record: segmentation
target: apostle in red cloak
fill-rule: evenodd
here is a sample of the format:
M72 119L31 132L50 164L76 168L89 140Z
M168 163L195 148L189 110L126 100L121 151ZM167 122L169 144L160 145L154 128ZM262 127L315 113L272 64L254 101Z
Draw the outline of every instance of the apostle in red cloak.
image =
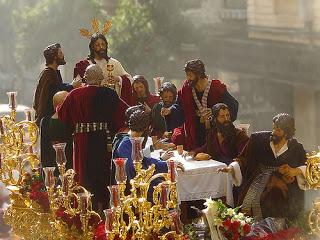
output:
M141 104L145 105L148 110L151 111L154 106L155 105L161 101L160 96L155 95L151 93L150 92L148 82L142 75L137 75L133 77L133 81L132 86L133 94L135 101L135 105L140 104Z
M63 122L74 128L73 168L77 174L76 177L78 183L94 194L93 199L93 205L96 211L99 201L105 209L108 203L109 195L107 191L107 187L110 183L111 150L111 142L115 132L114 123L114 117L116 113L119 99L115 91L109 88L100 86L101 82L104 78L101 68L97 65L89 65L84 75L87 86L82 87L71 91L62 104L57 108L58 118Z
M131 74L127 73L119 61L109 56L108 55L108 42L104 34L106 34L106 31L100 32L98 31L89 36L85 34L85 36L90 38L90 42L89 47L90 52L87 58L78 62L74 69L74 78L82 78L84 74L86 68L91 64L96 64L100 66L103 72L104 78L102 85L109 87L115 90L120 98L117 114L116 112L116 129L119 130L125 126L125 112L127 108L134 105L133 102L132 90L131 86L132 80Z
M227 90L226 86L219 80L213 79L209 79L205 72L205 66L201 60L197 59L198 60L191 60L187 62L184 68L187 78L184 82L182 87L178 92L178 105L180 109L173 108L169 111L175 111L179 110L181 112L180 117L185 119L182 126L174 130L172 137L172 141L177 145L184 145L185 150L191 151L205 144L206 138L206 132L205 123L212 118L212 112L211 108L218 103L225 103L229 108L232 122L236 119L238 110L238 102Z

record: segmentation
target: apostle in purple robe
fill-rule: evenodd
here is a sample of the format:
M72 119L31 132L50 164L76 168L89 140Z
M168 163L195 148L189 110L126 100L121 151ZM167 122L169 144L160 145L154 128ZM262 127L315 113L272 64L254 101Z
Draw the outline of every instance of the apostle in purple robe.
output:
M214 105L212 109L212 126L207 131L207 140L205 144L198 148L193 151L189 152L189 155L194 156L198 153L202 152L207 153L211 156L211 158L224 163L229 164L240 154L247 143L249 138L244 130L235 127L231 121L231 117L229 107L225 104L219 103Z

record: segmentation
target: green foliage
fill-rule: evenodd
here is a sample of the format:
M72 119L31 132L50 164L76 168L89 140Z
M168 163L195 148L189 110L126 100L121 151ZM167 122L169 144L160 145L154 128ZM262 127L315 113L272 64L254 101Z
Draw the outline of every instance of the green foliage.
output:
M84 40L79 42L80 35L78 29L90 22L91 18L97 14L97 4L95 1L79 0L70 0L66 1L60 0L36 0L33 5L24 4L21 8L17 8L14 12L14 20L17 33L17 43L16 54L18 61L29 67L43 59L42 54L42 50L48 45L57 42L61 43L67 59L71 59L83 57L83 55L87 53L88 42Z
M187 235L188 235L188 239L190 240L194 240L198 239L198 236L196 232L195 227L191 224L186 224L188 225L184 225L183 228L183 233Z
M147 77L147 79L159 74L167 76L172 70L177 71L183 67L178 62L178 67L174 66L181 53L181 43L187 43L192 42L199 37L192 34L194 30L192 23L182 14L183 7L181 1L161 0L142 0L138 1L130 0L120 0L115 15L113 19L114 25L110 35L111 44L110 48L113 55L123 63L125 68L131 73L141 73Z
M150 11L143 6L137 5L134 1L128 0L120 0L118 7L113 18L113 24L110 37L108 38L110 43L110 50L113 56L118 59L124 64L126 69L130 72L136 67L137 62L144 62L145 53L148 47L148 42L152 41L153 33L153 23L150 16Z

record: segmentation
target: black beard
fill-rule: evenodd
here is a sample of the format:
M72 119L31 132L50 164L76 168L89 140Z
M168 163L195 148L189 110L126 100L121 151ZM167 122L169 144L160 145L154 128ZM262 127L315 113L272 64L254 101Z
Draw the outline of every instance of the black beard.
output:
M60 67L60 65L65 65L66 63L65 59L63 58L58 58L57 63Z
M272 142L274 143L272 144L278 144L282 139L283 138L272 134L271 133L270 140Z
M188 85L192 87L195 87L197 83L200 79L199 77L196 77L196 79L190 81L189 79L188 84Z
M99 56L99 57L104 58L106 59L108 55L107 52L107 50L103 50L105 49L101 50L95 53Z
M137 97L137 102L144 104L145 100L146 102L147 96L143 96L145 97Z
M223 123L225 124L222 124L218 122L216 122L216 127L218 132L220 132L225 140L229 143L231 143L232 139L234 138L236 133L235 128L235 127L232 122L226 122L229 124Z

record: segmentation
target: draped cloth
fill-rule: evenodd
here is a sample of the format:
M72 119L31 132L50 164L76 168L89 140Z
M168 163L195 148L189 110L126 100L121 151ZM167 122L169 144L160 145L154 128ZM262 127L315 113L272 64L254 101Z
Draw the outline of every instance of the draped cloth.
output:
M33 105L35 112L35 120L38 127L42 118L47 117L51 117L55 111L53 106L52 99L55 93L59 91L71 91L73 88L73 86L67 83L63 83L60 71L49 67L46 67L40 74L39 79L34 96Z
M78 182L94 194L94 202L108 203L109 195L107 191L107 187L110 183L110 175L111 153L107 150L108 138L108 133L103 130L74 133L73 167L77 174L76 178ZM57 109L59 119L73 127L80 123L107 123L108 129L112 135L115 133L115 115L119 101L116 92L109 88L93 86L87 86L71 91L63 103Z
M288 140L287 145L288 149L278 156L275 156L270 145L270 140L271 132L256 132L251 135L247 144L237 159L241 171L242 179L242 183L240 187L240 191L238 205L243 205L247 213L255 217L256 212L259 219L260 215L259 210L256 204L260 203L262 218L271 217L278 217L287 218L291 220L295 219L304 207L304 193L299 187L296 178L289 182L278 170L281 165L288 164L291 168L296 168L304 165L306 160L306 154L302 144L295 139Z
M110 58L108 62L106 62L114 65L113 76L117 76L121 77L121 92L120 96L121 100L119 101L117 110L115 114L115 119L118 121L114 122L116 131L118 131L124 128L126 119L125 116L125 111L126 111L128 107L127 105L132 106L134 105L134 99L132 95L131 79L132 79L130 75L125 71L119 61L115 60L117 59ZM91 63L92 65L91 61L85 60L83 60L78 62L75 66L74 71L74 77L77 77L78 75L83 78L86 69ZM107 76L106 67L102 67L102 69L104 73L105 78L107 78Z
M178 103L184 119L184 122L182 126L175 129L172 136L172 141L177 145L184 145L185 150L192 150L201 146L202 144L197 143L197 118L196 111L197 109L193 97L192 92L192 88L186 79L182 87L178 92ZM211 108L217 103L224 103L228 105L230 109L231 116L233 121L236 119L238 108L238 104L237 100L230 95L227 90L225 85L218 80L212 80L208 96L207 104L206 108ZM204 128L204 125L200 127Z

